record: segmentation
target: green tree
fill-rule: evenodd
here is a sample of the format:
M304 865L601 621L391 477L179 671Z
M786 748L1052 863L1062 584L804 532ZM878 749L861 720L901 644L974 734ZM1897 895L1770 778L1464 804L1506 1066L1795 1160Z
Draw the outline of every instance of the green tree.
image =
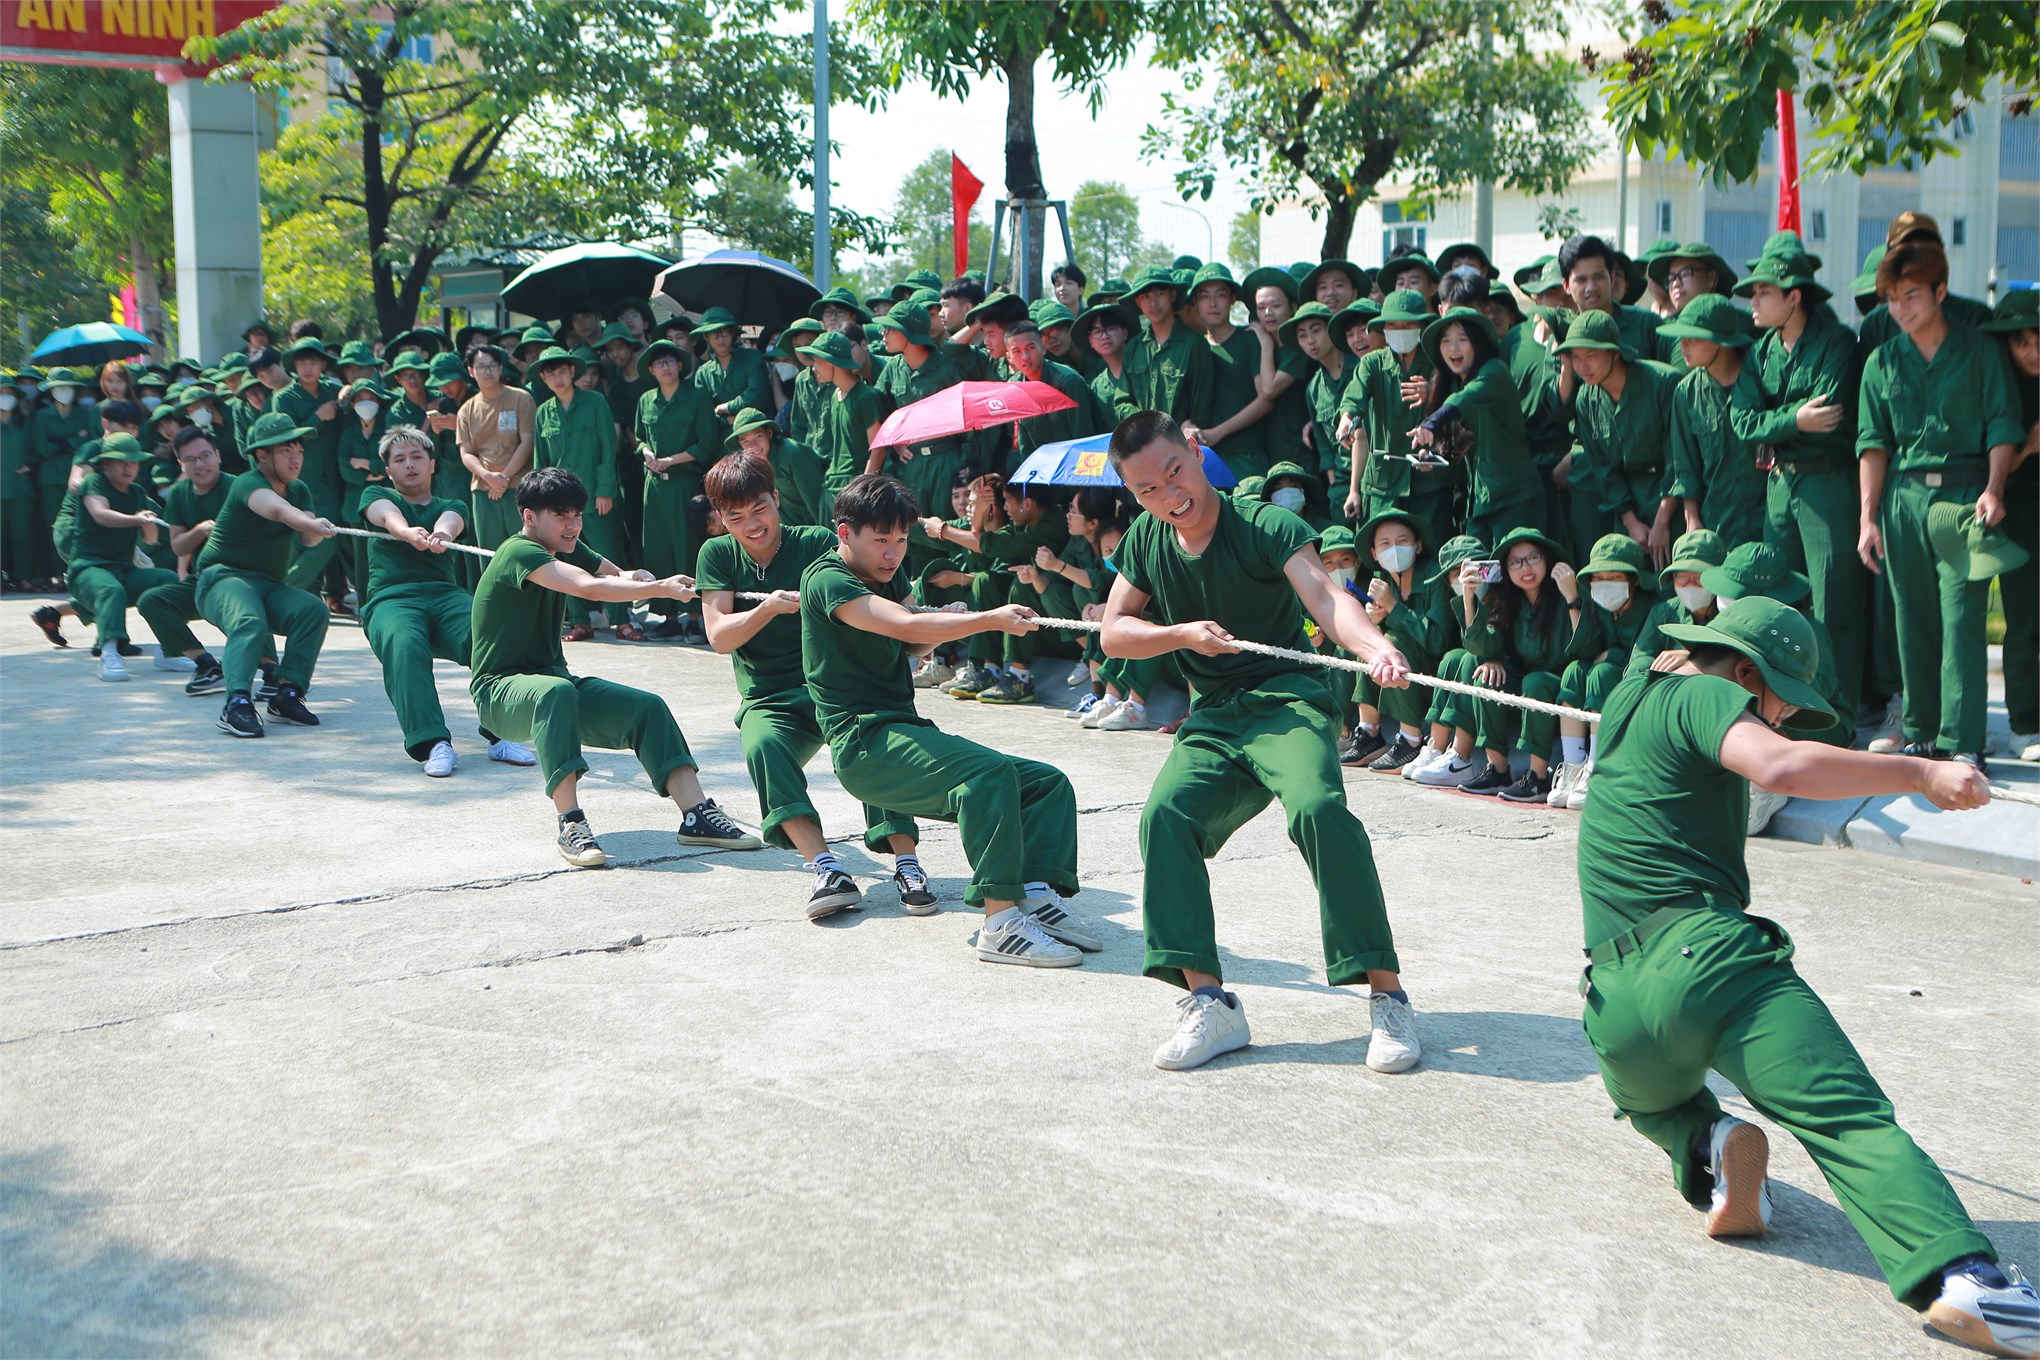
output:
M50 330L101 316L108 292L107 281L79 265L76 239L60 228L47 191L0 182L0 367L14 369L23 365L34 348Z
M1230 223L1228 238L1228 257L1237 268L1244 271L1257 267L1261 259L1261 211L1251 206L1237 213Z
M1245 169L1252 178L1253 205L1304 198L1325 223L1321 254L1328 259L1346 254L1357 210L1389 176L1410 181L1419 194L1433 194L1483 178L1534 194L1559 189L1592 156L1588 117L1576 94L1575 67L1551 49L1566 35L1563 9L1521 0L1226 0L1207 30L1185 34L1163 30L1157 57L1180 72L1183 91L1166 95L1163 119L1147 131L1149 156L1175 155L1188 166L1176 176L1184 195L1208 197L1226 167Z
M864 248L877 257L855 273L863 282L856 287L886 285L917 269L930 269L946 279L954 274L950 150L940 149L931 152L905 174L895 195L890 217L883 225L883 242L871 241ZM984 268L989 256L990 227L982 206L974 206L968 222L968 257L971 268Z
M2040 53L2032 6L1985 0L1880 0L1876 3L1809 4L1778 0L1691 0L1675 17L1663 0L1646 0L1639 23L1648 28L1613 61L1587 50L1580 58L1590 71L1600 70L1616 125L1648 156L1661 147L1727 179L1745 181L1757 176L1765 134L1776 125L1776 91L1796 90L1812 126L1801 171L1806 176L1842 170L1853 174L1957 151L1948 130L1966 107L1987 97L1992 76L2000 77L2009 113L2027 115L2040 82Z
M787 177L754 158L746 158L720 171L716 188L701 201L699 220L694 223L737 248L754 250L788 261L812 275L813 211L798 207L789 192ZM833 249L882 250L887 246L888 223L831 202L831 233Z
M98 280L102 293L133 281L143 330L160 345L166 333L165 284L172 275L173 222L170 208L168 109L164 90L151 74L143 72L0 63L0 176L10 185L46 198L57 239L74 242L74 265ZM96 317L99 303L80 300Z
M371 9L349 0L298 0L190 50L229 63L219 75L278 88L323 84L326 110L309 121L316 136L351 150L357 163L348 188L320 192L325 207L359 212L377 326L386 334L413 323L439 257L458 246L527 238L541 217L577 224L571 234L637 238L663 236L694 215L720 167L746 157L798 184L808 184L811 51L807 34L774 31L784 0L532 0L516 5L473 4L465 0L393 0ZM845 35L832 50L845 90L871 89L865 56Z
M1069 200L1070 226L1078 263L1099 282L1108 277L1130 278L1133 271L1144 265L1168 262L1174 255L1166 246L1143 236L1139 201L1120 182L1088 180L1080 183Z

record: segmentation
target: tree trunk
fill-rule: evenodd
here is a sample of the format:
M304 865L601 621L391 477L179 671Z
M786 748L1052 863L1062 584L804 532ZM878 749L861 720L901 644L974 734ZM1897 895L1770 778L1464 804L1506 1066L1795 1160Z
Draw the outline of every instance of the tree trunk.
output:
M1011 53L1002 66L1008 90L1005 155L1008 197L1015 200L1042 200L1045 196L1035 124L1035 67L1039 52L1032 48ZM1024 210L1026 249L1013 251L1014 289L1024 300L1032 301L1039 295L1044 251L1045 211L1036 208Z
M1344 194L1340 186L1321 186L1327 199L1327 207L1320 259L1325 260L1349 258L1350 241L1356 218L1356 202Z
M412 324L402 309L392 266L386 256L392 203L383 163L382 130L385 87L379 74L371 70L355 70L354 75L361 91L363 184L363 201L373 300L382 336L393 336Z
M139 234L130 235L128 256L136 295L139 329L150 337L155 360L162 362L167 356L167 321L162 301L158 263L147 243Z

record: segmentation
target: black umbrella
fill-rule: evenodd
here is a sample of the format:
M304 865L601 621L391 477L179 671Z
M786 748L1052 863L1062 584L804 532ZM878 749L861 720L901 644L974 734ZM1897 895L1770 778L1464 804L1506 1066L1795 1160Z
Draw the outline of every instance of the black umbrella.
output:
M617 243L596 242L579 244L549 253L517 275L502 291L503 305L526 316L564 319L571 308L584 302L600 312L617 300L644 297L669 260Z
M715 306L728 309L742 325L758 326L769 332L783 328L787 323L809 314L822 292L791 263L751 251L724 249L667 269L657 277L656 291L689 313L700 314Z

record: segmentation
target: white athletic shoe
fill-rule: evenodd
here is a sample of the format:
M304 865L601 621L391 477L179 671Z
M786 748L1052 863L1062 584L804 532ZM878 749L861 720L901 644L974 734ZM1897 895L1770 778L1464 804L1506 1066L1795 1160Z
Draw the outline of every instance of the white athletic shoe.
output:
M1773 1211L1767 1177L1768 1139L1760 1128L1726 1115L1716 1123L1710 1135L1707 1167L1714 1180L1705 1229L1710 1237L1759 1237L1768 1231Z
M1983 1351L2001 1356L2040 1357L2040 1296L2015 1266L2002 1262L1997 1268L2007 1281L2002 1285L1987 1284L1970 1269L1945 1275L1941 1292L1927 1312L1927 1323L1950 1337Z
M1568 810L1579 811L1585 808L1590 791L1591 777L1594 772L1594 767L1590 764L1579 768L1564 805Z
M1889 754L1898 752L1905 743L1902 733L1902 694L1894 694L1889 701L1884 717L1876 733L1868 744L1867 749L1870 753Z
M132 678L114 647L109 646L103 651L98 668L98 679L109 682L126 682Z
M165 655L159 650L152 662L153 668L159 671L182 673L194 673L197 669L197 664L193 659L178 655Z
M1061 716L1068 719L1080 720L1086 716L1100 703L1104 701L1105 696L1087 691L1077 702L1063 712Z
M1463 757L1449 751L1413 777L1415 782L1426 787L1456 788L1466 784L1487 770L1487 762L1483 754Z
M1048 935L1087 952L1100 952L1104 941L1086 924L1068 912L1064 900L1051 891L1046 897L1029 898L1019 903L1019 910L1033 918Z
M1123 701L1109 695L1099 700L1079 721L1080 726L1087 729L1096 729L1102 721L1120 706Z
M1449 752L1445 749L1435 748L1426 745L1414 760L1407 764L1400 773L1402 779L1414 782L1418 780L1419 775L1447 758Z
M530 747L524 744L501 739L497 739L488 746L488 756L490 760L517 766L534 766L537 762L535 754Z
M1562 762L1553 773L1550 790L1545 801L1548 806L1562 808L1567 806L1567 801L1573 786L1583 769L1582 765L1572 762Z
M2017 758L2023 762L2040 762L2040 741L2036 741L2020 751Z
M976 948L980 961L1046 968L1077 966L1083 957L1079 949L1051 938L1031 914L1016 909L996 929L988 922L978 930Z
M1770 791L1752 783L1749 787L1749 807L1747 823L1747 835L1752 836L1758 835L1766 829L1776 815L1791 801L1789 796Z
M1105 717L1096 724L1096 731L1130 731L1151 729L1154 725L1146 716L1143 704L1129 700L1119 704Z
M2012 733L2001 739L1994 737L1988 744L1988 754L1995 754L2017 759L2025 759L2024 753L2030 748L2040 748L2040 734L2032 733Z
M1171 1071L1188 1070L1199 1066L1222 1054L1247 1047L1251 1040L1243 1005L1236 996L1228 993L1224 999L1188 993L1175 1001L1179 1016L1175 1033L1156 1050L1153 1061L1158 1068Z
M1383 1073L1401 1073L1416 1067L1421 1057L1421 1046L1417 1032L1413 1007L1382 992L1370 994L1371 1022L1372 1026L1366 1062L1370 1069Z
M938 688L948 683L956 677L955 668L945 663L930 659L914 673L913 683L916 688Z
M450 742L442 740L433 745L422 765L423 771L426 775L437 778L452 776L457 766L457 755Z

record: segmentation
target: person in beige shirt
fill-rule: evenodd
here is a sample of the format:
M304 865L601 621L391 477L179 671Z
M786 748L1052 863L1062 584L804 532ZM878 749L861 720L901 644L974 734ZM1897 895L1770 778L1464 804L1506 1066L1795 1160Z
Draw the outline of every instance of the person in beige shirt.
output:
M506 361L501 349L486 347L474 351L469 363L478 391L460 407L454 428L460 457L471 475L472 513L471 522L477 546L492 549L521 527L514 491L531 466L536 422L536 405L528 390L503 383Z

